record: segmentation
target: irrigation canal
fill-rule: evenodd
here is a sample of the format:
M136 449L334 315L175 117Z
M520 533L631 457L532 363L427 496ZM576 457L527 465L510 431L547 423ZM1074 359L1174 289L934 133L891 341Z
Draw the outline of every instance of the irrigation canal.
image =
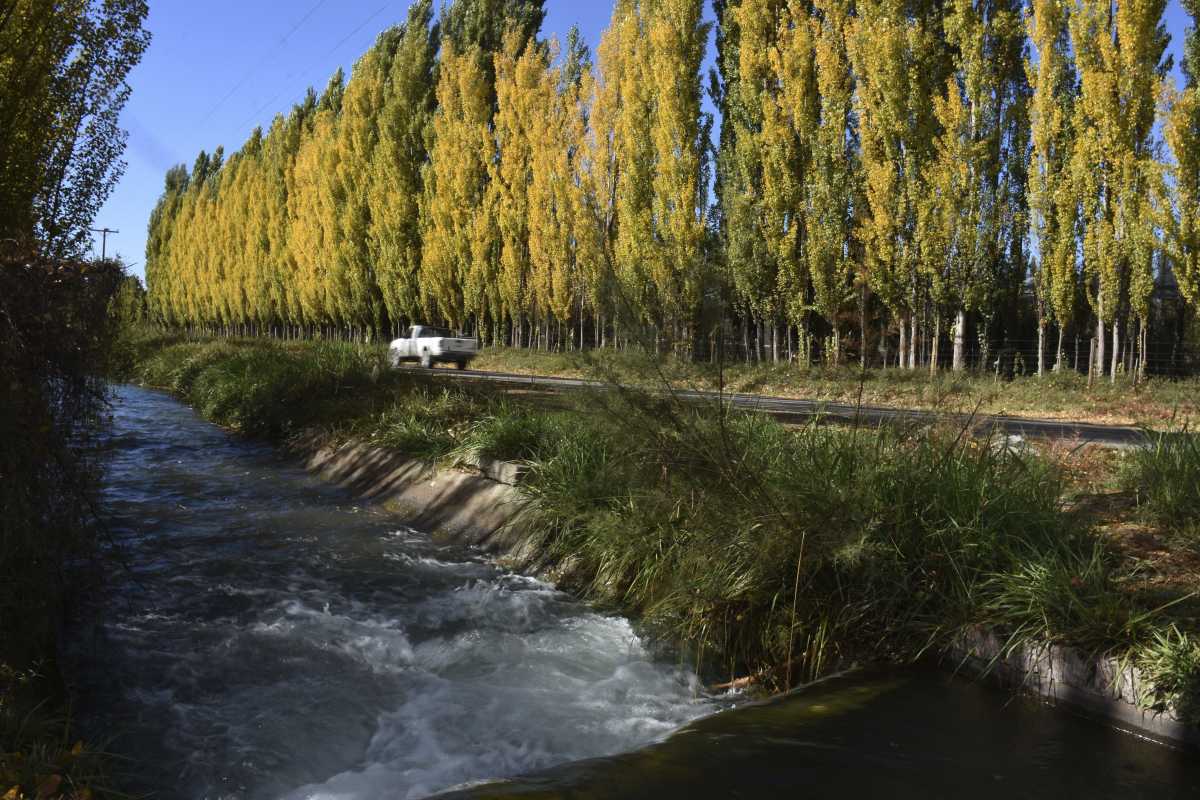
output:
M163 798L409 798L450 791L452 796L485 798L982 797L1194 798L1200 796L1200 757L1150 743L1043 705L943 675L915 672L849 675L763 705L705 694L687 672L655 658L626 619L596 612L536 580L503 572L473 550L435 542L280 459L271 448L232 437L166 395L128 387L118 389L107 446L112 457L103 500L116 557L105 567L107 584L76 616L66 668L81 693L75 712L89 735L111 740L110 749L133 759L136 789Z

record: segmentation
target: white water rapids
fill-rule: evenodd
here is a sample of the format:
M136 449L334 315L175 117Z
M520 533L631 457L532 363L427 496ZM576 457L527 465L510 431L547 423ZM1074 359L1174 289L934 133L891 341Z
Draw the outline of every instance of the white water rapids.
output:
M160 797L322 799L415 798L453 787L637 748L714 709L685 671L654 660L625 619L595 612L539 581L505 573L468 549L443 546L281 462L268 448L237 440L162 394L122 387L116 401L104 502L117 558L97 602L80 613L71 663L83 700L80 712L94 736L116 735L110 748L138 759L136 788L156 791Z

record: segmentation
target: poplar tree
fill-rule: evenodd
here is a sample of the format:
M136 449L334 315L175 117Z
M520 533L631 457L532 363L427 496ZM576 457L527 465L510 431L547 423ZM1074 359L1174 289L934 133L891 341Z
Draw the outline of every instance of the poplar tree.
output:
M530 231L533 223L531 219L530 186L533 179L533 151L535 139L548 133L539 127L542 98L538 90L548 67L541 49L535 45L525 46L518 31L512 30L506 38L504 48L494 56L497 104L493 127L497 148L497 157L487 162L489 178L486 203L497 224L500 240L498 287L501 311L514 324L514 339L518 341L528 318L545 312L530 301Z
M1080 92L1075 111L1075 145L1073 171L1084 226L1083 245L1084 265L1090 279L1089 296L1097 317L1096 372L1104 374L1106 328L1112 327L1111 377L1115 382L1120 356L1121 313L1127 305L1145 329L1152 286L1152 248L1150 191L1155 170L1151 137L1155 118L1155 102L1166 67L1162 60L1169 37L1160 23L1166 0L1113 4L1099 0L1082 0L1070 21L1076 66L1080 77Z
M703 266L701 262L708 188L704 180L710 124L701 110L700 68L704 58L710 25L703 21L703 0L656 0L647 3L650 17L647 31L650 54L644 79L652 80L652 137L655 159L652 210L658 249L651 255L652 273L664 325L669 326L677 339L691 336L692 317L699 300Z
M487 188L488 162L494 156L490 132L491 106L477 53L458 54L452 41L447 41L442 49L437 90L438 107L433 122L434 142L424 174L424 190L421 209L422 253L420 284L424 308L461 327L472 314L480 321L488 308L487 295L491 263L476 264L483 240L490 237L483 207Z
M421 304L418 280L421 257L420 202L423 192L422 170L428 158L433 114L436 107L435 71L439 37L438 29L431 25L433 12L432 0L419 0L410 7L407 18L398 35L399 39L385 83L383 105L379 112L378 141L373 153L367 187L370 216L368 236L369 258L374 267L387 316L394 322L403 319L414 320L420 316Z
M611 215L608 224L613 232L613 271L617 293L616 311L631 324L658 322L653 313L655 301L651 261L656 246L653 214L655 154L652 132L653 90L646 25L639 6L631 0L618 0L614 7L612 20L602 39L599 51L599 66L608 96L601 99L600 119L609 129L598 132L597 137L611 138L612 153L608 154L612 197Z
M900 321L900 361L912 369L916 364L917 315L926 297L920 280L921 246L917 224L937 128L933 99L945 89L946 68L937 5L930 3L909 4L898 0L864 0L852 29L850 53L857 80L855 105L858 114L866 203L860 234L865 248L864 266L868 283Z
M344 299L334 273L339 229L338 219L343 199L338 172L337 128L345 90L343 72L339 69L331 78L316 107L311 128L297 151L292 190L289 196L290 233L289 244L292 259L296 266L295 285L302 318L306 324L326 326L343 322Z
M837 314L846 301L854 268L851 244L856 196L858 192L858 159L855 122L853 118L853 79L847 42L851 18L849 0L815 0L810 21L814 53L818 118L811 136L806 182L807 266L813 289L813 304L826 320L832 332L832 360L835 365L840 361L841 337L837 323ZM798 3L792 2L793 18L799 13Z
M373 217L371 188L372 168L380 136L380 123L386 102L392 62L400 42L401 30L392 27L381 34L374 45L356 64L344 95L336 142L340 204L338 208L334 264L339 287L338 294L344 304L342 315L347 323L374 332L382 327L386 310L377 280L376 254L370 245Z
M578 246L578 265L583 274L594 313L595 345L607 345L605 317L616 310L618 199L623 182L618 132L623 115L622 76L626 54L622 41L623 27L629 12L629 0L617 0L611 24L604 32L598 45L596 66L584 71L581 80L581 105L575 125L580 156L575 173L579 186L580 203L575 235Z
M772 359L778 360L778 322L787 304L787 288L800 292L803 304L803 270L798 262L799 244L795 221L801 203L800 144L796 137L791 114L806 116L811 109L811 86L792 86L790 81L811 64L805 20L793 32L783 0L743 0L727 5L722 18L725 41L737 45L721 55L726 89L725 118L731 150L722 169L721 195L730 275L739 304L756 322L770 324L773 335ZM798 109L787 108L789 101L800 104ZM784 70L790 70L786 89Z
M1034 280L1038 317L1038 373L1044 373L1045 334L1048 323L1053 320L1058 329L1054 370L1061 371L1064 354L1063 340L1066 328L1073 320L1075 302L1077 249L1076 206L1071 194L1070 171L1073 108L1076 80L1071 60L1068 25L1069 9L1063 0L1033 0L1028 21L1028 32L1036 54L1036 60L1027 60L1026 68L1033 91L1031 108L1032 147L1029 192L1032 232L1038 246L1038 256L1034 262Z
M306 324L297 284L299 269L291 247L292 225L291 210L295 205L296 181L296 165L301 147L312 130L318 104L316 93L310 88L301 102L295 105L279 130L278 138L273 137L269 147L271 166L271 215L268 225L268 237L273 269L271 282L272 304L278 310L285 325L298 327Z
M1181 293L1193 307L1200 305L1200 31L1197 24L1200 20L1200 0L1183 0L1184 7L1192 17L1193 25L1187 30L1182 66L1185 82L1183 89L1173 93L1163 132L1175 161L1172 176L1174 192L1174 215L1171 220L1171 245L1175 277Z
M504 49L506 36L510 34L516 37L518 50L522 51L527 43L535 40L545 17L544 0L455 0L442 10L441 27L443 35L459 54L474 54L483 77L489 102L495 103L495 70L492 56Z
M568 34L566 58L559 67L541 69L532 110L535 120L533 129L539 132L532 142L531 178L529 188L529 251L533 301L560 322L569 322L572 312L577 310L582 343L583 305L589 279L580 269L581 232L587 199L582 166L586 119L581 103L581 90L590 57L575 27ZM557 44L553 43L550 52L551 62L557 52Z
M148 225L145 264L148 309L153 317L169 325L184 325L190 321L179 315L172 301L172 283L177 279L170 255L178 217L188 185L190 175L185 165L172 166L167 172L164 181L164 190L151 213Z
M107 0L103 2L46 2L42 0L4 0L0 8L0 238L37 239L42 249L54 257L78 257L85 253L92 239L89 228L126 167L121 158L127 138L119 119L131 90L126 78L150 44L150 34L142 27L148 11L146 0Z
M934 101L940 133L936 141L936 158L928 176L931 190L922 203L930 237L923 260L932 295L934 319L931 366L936 369L942 312L953 314L953 368L960 371L964 365L964 340L968 312L989 313L990 301L1004 278L1004 261L1023 284L1024 266L1020 250L1008 246L1007 238L1024 239L1023 229L1007 232L1024 218L1019 206L1024 204L1024 136L1011 129L1025 127L1026 90L1021 59L1025 39L1019 8L1000 0L953 0L944 22L945 38L953 54L943 96ZM1017 157L1005 160L1004 151L1016 151Z

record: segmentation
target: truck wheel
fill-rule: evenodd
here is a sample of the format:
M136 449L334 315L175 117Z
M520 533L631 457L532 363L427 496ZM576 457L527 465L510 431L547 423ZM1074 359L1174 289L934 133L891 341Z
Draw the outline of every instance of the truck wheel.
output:
M468 362L465 360L459 360L455 362L457 370L464 370L467 368Z
M422 353L420 360L420 364L422 368L429 369L433 369L433 361L431 355L426 351Z

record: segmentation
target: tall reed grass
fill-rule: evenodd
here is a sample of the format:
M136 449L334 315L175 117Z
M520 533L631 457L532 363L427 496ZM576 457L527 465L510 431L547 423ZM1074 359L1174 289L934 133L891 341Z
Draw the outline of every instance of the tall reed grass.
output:
M1176 533L1176 541L1200 552L1200 436L1186 429L1155 434L1147 446L1135 448L1125 458L1120 477L1124 488L1135 493L1139 506L1148 518Z
M947 430L845 429L815 424L790 430L766 418L627 393L608 396L606 408L534 460L526 483L554 549L589 566L591 595L637 613L669 639L682 641L709 669L758 672L780 687L856 661L912 658L950 646L969 626L990 625L1008 634L1010 646L1033 641L1065 641L1099 651L1129 646L1140 634L1135 611L1114 586L1115 559L1062 508L1062 482L1054 468L1031 453L999 442L979 442Z

